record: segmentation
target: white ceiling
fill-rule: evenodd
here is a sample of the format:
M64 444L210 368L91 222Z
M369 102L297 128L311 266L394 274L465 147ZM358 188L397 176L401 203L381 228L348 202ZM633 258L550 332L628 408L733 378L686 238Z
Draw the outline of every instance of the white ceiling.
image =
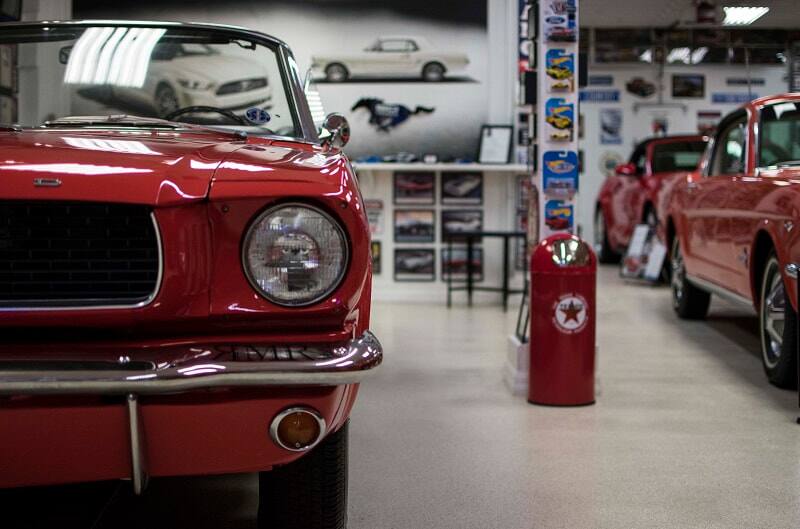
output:
M695 10L693 0L580 0L580 22L583 27L667 27L678 21L695 21ZM722 21L721 6L770 6L770 12L749 27L756 28L775 28L800 29L800 0L717 0L716 4L719 8L718 21Z

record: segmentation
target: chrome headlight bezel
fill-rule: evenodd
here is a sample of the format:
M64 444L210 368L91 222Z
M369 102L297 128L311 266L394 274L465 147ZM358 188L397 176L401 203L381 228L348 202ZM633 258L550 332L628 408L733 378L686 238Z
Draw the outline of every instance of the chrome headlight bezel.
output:
M326 299L341 286L349 268L351 253L351 243L346 231L340 221L323 209L310 203L298 202L283 202L268 207L253 217L242 239L240 257L241 265L249 284L257 294L270 302L282 307L293 308L307 307L318 303ZM338 233L341 238L344 252L341 267L334 281L322 292L312 298L300 301L287 301L276 297L262 289L252 272L248 263L248 251L252 237L256 229L260 226L264 219L280 210L293 207L307 209L319 215L328 221Z

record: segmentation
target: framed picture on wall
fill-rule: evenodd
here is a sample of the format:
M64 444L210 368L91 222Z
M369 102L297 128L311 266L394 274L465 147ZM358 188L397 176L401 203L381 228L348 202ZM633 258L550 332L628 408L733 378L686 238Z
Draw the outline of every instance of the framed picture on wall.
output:
M433 249L419 248L399 248L395 249L394 270L394 277L395 281L435 281L435 253Z
M381 248L381 241L371 241L371 249L372 267L373 275L381 275L381 263L382 259Z
M672 77L672 98L705 98L705 76L701 74L674 74Z
M445 205L480 205L483 201L483 173L477 172L444 172L441 176L441 203Z
M435 202L435 173L429 172L413 171L415 172L394 172L394 204L399 205L433 205Z
M464 246L452 247L452 255L449 248L442 248L441 253L441 277L443 281L447 280L449 274L452 274L451 279L457 281L465 280L467 276L468 264L467 248ZM473 281L482 281L484 277L483 256L483 248L473 247L472 254Z
M400 243L406 243L413 242L418 243L435 241L435 215L434 210L403 210L402 209L394 211L394 241Z
M474 210L444 210L441 212L442 226L442 240L446 241L448 236L456 235L468 232L483 231L483 211L479 209Z
M484 163L503 164L508 163L510 158L512 149L513 129L512 125L482 125L481 130L478 158L479 163Z

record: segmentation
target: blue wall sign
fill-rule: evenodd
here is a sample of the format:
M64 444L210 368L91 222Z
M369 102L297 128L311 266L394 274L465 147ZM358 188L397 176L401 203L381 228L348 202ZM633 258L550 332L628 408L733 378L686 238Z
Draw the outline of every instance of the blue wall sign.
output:
M582 102L596 102L600 103L615 102L619 102L620 98L620 91L615 89L610 90L580 90L579 100Z
M712 93L712 103L723 104L743 104L759 97L757 94L739 93Z

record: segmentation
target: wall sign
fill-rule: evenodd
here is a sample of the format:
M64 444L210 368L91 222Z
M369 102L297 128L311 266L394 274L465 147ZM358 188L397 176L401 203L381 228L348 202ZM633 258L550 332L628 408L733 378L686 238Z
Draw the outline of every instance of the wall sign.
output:
M614 77L610 75L588 75L588 86L612 86L614 82Z
M714 93L711 95L712 103L721 104L743 104L759 97L757 94L739 93Z
M382 200L370 199L364 199L364 206L367 216L370 230L372 236L382 235L384 230L384 204Z
M766 82L764 78L757 78L737 77L731 77L726 79L726 84L729 86L763 86Z
M581 90L579 100L582 102L619 102L620 98L620 91L615 89L611 90Z

